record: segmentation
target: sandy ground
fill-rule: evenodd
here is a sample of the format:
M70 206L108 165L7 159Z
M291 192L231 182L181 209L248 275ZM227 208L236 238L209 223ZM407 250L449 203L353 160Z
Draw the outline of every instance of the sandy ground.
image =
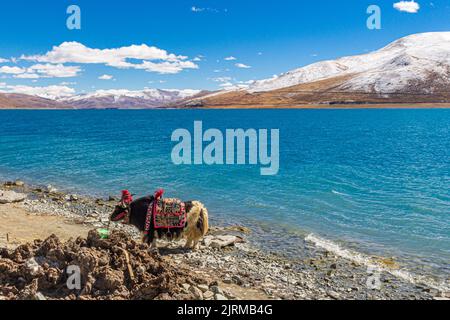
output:
M84 225L76 224L65 218L57 216L43 215L32 215L17 205L11 204L0 205L0 247L6 247L13 248L18 245L33 241L36 239L44 239L53 234L57 235L63 241L80 236L86 237L90 228ZM9 243L7 240L9 237Z

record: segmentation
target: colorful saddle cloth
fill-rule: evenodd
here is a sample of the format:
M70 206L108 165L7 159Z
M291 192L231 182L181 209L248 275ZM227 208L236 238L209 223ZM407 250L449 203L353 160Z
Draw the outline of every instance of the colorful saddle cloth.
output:
M154 214L153 216L155 229L176 229L185 228L187 221L187 216L185 206L183 202L177 199L165 198L156 200L153 205L156 206L153 210Z

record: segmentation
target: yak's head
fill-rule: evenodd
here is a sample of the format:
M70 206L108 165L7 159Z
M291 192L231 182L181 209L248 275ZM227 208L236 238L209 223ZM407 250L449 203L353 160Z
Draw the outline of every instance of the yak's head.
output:
M125 191L122 191L122 197L120 201L116 206L114 212L111 214L110 219L113 222L119 222L121 221L126 224L129 223L130 215L131 211L132 195L127 190L123 190Z

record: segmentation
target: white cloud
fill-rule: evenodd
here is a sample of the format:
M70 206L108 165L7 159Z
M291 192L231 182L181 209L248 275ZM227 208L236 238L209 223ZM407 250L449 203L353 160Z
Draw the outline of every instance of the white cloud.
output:
M63 78L76 77L81 70L80 66L65 66L61 64L52 64L46 63L48 64L37 64L27 68L27 73L33 73L31 72L37 73L40 77L53 78Z
M13 75L20 74L26 72L26 70L22 68L18 67L3 66L1 67L0 68L0 73L11 74L15 74Z
M23 74L18 74L14 76L14 78L23 79L38 79L41 77L38 74L34 73L21 73Z
M0 63L4 63L9 62L9 61L10 60L6 59L0 57Z
M75 85L78 83L76 82L61 82L60 85L62 86L66 86Z
M56 99L71 96L75 94L75 89L65 86L60 86L56 85L44 87L36 87L21 85L10 85L8 86L3 86L0 92L7 93L14 93L30 95L37 96L49 99Z
M199 69L195 63L188 61L188 57L169 53L167 51L154 47L147 46L146 44L109 49L100 49L90 48L78 42L65 42L58 46L54 46L52 50L43 55L22 56L21 59L25 60L58 64L67 63L94 64L102 64L116 68L127 69L142 69L149 72L168 73L178 73L185 69ZM139 63L131 63L128 59L143 60Z
M98 79L103 80L111 80L114 78L112 77L114 76L105 74L99 77L98 78Z
M6 66L0 67L0 73L11 74L16 78L26 79L49 78L64 78L73 77L77 76L81 69L77 66L65 66L61 64L53 65L55 64L36 64L26 68L16 67L12 67Z
M236 86L232 83L230 82L226 82L221 84L218 86L225 88L230 88Z
M186 69L198 69L198 66L194 63L190 61L174 61L170 62L168 61L156 63L148 61L144 61L142 64L136 65L131 66L136 69L142 69L148 72L156 72L162 74L175 74L180 72Z
M420 7L419 3L418 3L413 0L411 1L401 1L393 4L394 8L402 12L413 13L418 13L419 9L420 11Z
M206 7L202 7L192 6L191 9L192 12L197 13L205 12L218 13L222 11L224 12L228 12L228 9L222 9L224 10L214 8Z
M192 6L191 9L192 12L202 12L206 10L206 8L201 8L194 6Z
M234 65L237 66L235 67L246 69L253 68L250 66L242 63L238 63Z
M230 61L234 61L238 59L233 56L228 56L230 57L227 57L223 60Z
M233 80L231 77L218 77L210 79L215 82L223 82L221 83L229 82Z

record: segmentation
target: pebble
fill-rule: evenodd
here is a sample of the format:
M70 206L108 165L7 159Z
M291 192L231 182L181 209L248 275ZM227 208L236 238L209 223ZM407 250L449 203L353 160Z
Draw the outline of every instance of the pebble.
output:
M209 290L209 286L205 284L201 284L197 286L203 293L208 291Z
M219 300L221 301L228 300L224 295L220 294L215 294L215 297L214 295L215 300Z
M26 184L24 182L20 180L16 180L14 183L15 186L20 187L22 187Z
M34 276L38 275L41 270L41 268L39 264L38 264L34 258L30 258L30 259L26 261L25 265L28 270L29 270L31 275Z
M212 300L214 297L214 293L211 291L207 291L203 293L203 296L205 300Z
M340 298L340 296L337 292L333 291L329 291L328 293L327 291L327 295L331 298L337 300L341 299Z
M47 300L45 296L40 292L37 292L34 297L36 301L37 300L43 300L41 301L46 300Z
M210 290L216 294L223 294L223 290L218 286L212 286L211 285Z
M187 291L190 289L191 285L186 283L184 283L183 285L182 283L182 288L186 290Z
M50 185L49 184L46 188L46 192L50 193L54 193L58 191L57 189Z
M219 236L209 236L205 237L204 242L205 245L213 248L220 249L226 247L235 245L235 243L239 241L238 237L231 235L221 235Z
M194 295L195 299L199 300L203 300L204 299L203 294L203 292L198 288L194 286L191 286L190 288L190 292Z
M24 201L27 197L27 195L26 194L18 193L14 191L8 191L10 190L1 191L0 189L0 204L3 204L16 203Z

